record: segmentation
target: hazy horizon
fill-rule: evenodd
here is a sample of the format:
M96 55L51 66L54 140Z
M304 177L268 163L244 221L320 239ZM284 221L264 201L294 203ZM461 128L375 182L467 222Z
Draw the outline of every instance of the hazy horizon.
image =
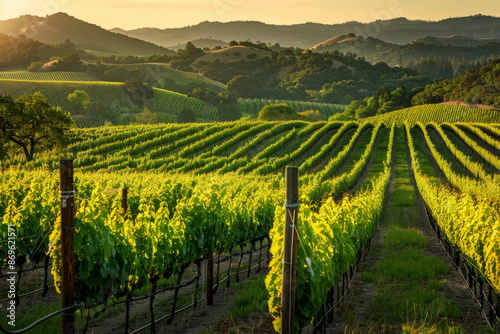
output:
M41 16L51 15L57 12L65 12L77 18L109 29L117 27L128 30L145 27L166 28L178 28L193 25L206 21L228 22L233 21L258 21L270 24L297 24L309 22L328 24L335 24L353 21L368 23L380 19L384 20L402 17L412 20L438 21L446 18L481 14L495 16L500 16L500 2L492 4L490 0L478 0L474 2L458 1L451 6L446 3L439 3L429 0L416 1L410 0L357 0L349 2L349 6L339 6L327 0L315 0L311 1L301 0L252 0L150 0L146 1L128 0L109 0L105 1L89 0L83 2L72 0L19 0L15 2L0 2L0 20L6 20L27 14Z

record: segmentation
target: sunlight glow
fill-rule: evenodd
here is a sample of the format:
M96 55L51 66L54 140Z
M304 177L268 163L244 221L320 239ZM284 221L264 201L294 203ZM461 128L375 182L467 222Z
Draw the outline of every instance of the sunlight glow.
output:
M356 0L342 3L329 0L147 0L143 1L133 0L10 0L0 2L0 19L14 18L24 14L29 14L43 16L62 11L78 18L108 28L119 27L125 29L133 29L143 27L173 28L196 24L203 21L216 21L255 20L273 24L292 24L310 22L332 24L350 21L372 22L378 19L386 19L405 17L409 19L438 20L449 17L466 16L478 14L500 16L500 2L488 0L467 1L459 0L451 6L449 2L438 2L430 0Z

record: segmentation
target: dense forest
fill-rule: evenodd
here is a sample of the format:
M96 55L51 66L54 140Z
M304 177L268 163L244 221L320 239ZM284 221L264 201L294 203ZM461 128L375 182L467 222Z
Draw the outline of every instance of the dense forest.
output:
M431 84L427 85L424 90L413 97L412 102L416 105L432 103L437 103L449 101L460 101L477 104L481 104L500 108L500 59L495 59L489 61L486 65L479 68L472 68L468 70L461 76L455 79L442 79L436 80Z

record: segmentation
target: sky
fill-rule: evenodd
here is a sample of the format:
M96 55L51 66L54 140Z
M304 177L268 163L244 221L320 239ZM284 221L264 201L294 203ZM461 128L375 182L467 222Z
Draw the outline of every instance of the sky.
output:
M349 21L370 22L380 19L403 17L410 19L439 20L450 17L466 16L478 14L500 16L500 0L454 0L342 0L178 0L25 0L0 0L0 21L26 14L44 16L59 12L65 12L80 19L100 26L107 29L118 27L128 30L144 27L169 28L183 27L205 21L218 21L225 22L239 20L253 20L273 24L292 24L310 22L330 24L341 23Z

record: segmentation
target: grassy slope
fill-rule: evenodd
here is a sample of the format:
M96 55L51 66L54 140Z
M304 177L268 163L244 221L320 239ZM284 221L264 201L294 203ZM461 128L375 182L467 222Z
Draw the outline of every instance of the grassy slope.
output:
M145 64L111 64L114 66L122 67L128 70L138 69L145 75L141 79L145 82L151 82L151 80L158 82L159 86L164 88L164 82L166 78L174 80L177 85L182 86L186 86L190 84L205 85L209 87L209 88L218 92L224 90L225 90L225 85L215 83L208 79L196 73L176 70L171 68L166 64L161 64L157 63L151 64L143 63Z
M381 115L371 117L360 120L360 122L382 122L387 126L395 122L397 127L401 127L406 120L411 127L417 122L427 123L433 121L438 123L447 122L467 122L490 123L500 123L500 111L489 109L484 109L450 105L422 105L391 112Z

